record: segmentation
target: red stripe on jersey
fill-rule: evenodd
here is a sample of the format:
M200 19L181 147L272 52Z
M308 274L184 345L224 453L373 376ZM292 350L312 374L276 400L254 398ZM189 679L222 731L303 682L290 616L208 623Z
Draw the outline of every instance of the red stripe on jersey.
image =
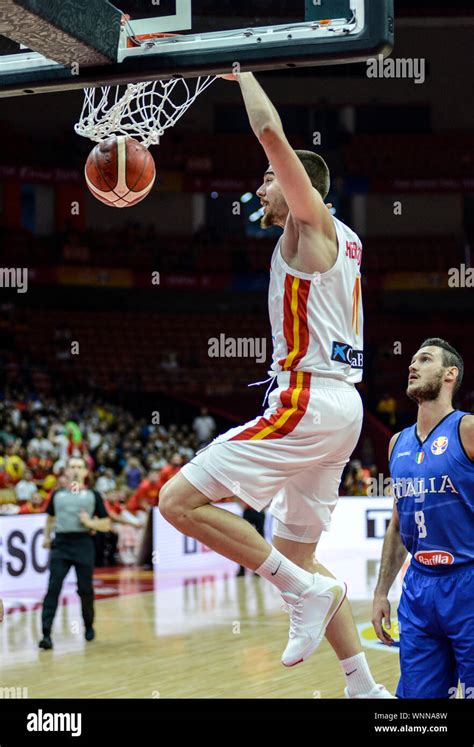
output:
M310 340L307 310L311 281L286 274L284 293L284 314L283 329L288 351L286 358L279 360L283 370L294 371L307 352Z

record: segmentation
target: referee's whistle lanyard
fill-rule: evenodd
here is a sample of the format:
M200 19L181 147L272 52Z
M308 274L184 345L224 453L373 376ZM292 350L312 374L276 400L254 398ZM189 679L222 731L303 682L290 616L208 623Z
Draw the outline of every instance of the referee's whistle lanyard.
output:
M265 407L271 390L275 382L279 372L275 371L269 371L268 373L270 374L268 378L264 380L256 382L250 383L247 385L248 387L260 385L270 382L268 386L262 403L262 407Z

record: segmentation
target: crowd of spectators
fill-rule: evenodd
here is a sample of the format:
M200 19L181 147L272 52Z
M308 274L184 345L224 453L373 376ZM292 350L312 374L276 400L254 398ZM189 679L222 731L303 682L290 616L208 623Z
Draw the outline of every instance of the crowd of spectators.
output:
M113 522L112 554L125 563L135 562L149 510L158 504L159 493L163 484L177 473L183 464L192 458L197 450L210 441L215 434L216 424L205 408L189 425L168 425L154 424L143 417L137 417L121 406L104 402L91 395L80 394L67 398L28 396L23 392L7 388L0 404L0 514L44 513L53 491L65 484L65 470L69 456L83 456L89 468L89 485L100 492Z

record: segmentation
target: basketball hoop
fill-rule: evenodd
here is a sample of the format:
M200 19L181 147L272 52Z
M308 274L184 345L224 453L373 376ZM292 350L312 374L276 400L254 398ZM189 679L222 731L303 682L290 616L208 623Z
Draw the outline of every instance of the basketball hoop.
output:
M148 81L122 86L105 86L84 89L84 103L79 120L75 125L76 133L95 142L100 142L113 135L127 135L139 141L146 148L153 144L158 144L161 136L166 129L175 125L199 95L216 79L215 74L187 79L178 77L167 80ZM179 34L156 33L133 37L133 42L129 39L126 44L143 46L152 43L153 39L166 39Z
M109 86L97 88L88 88L84 90L85 98L79 121L75 125L75 132L97 143L113 135L127 135L139 141L146 147L159 143L160 137L166 129L175 125L199 95L215 80L217 76L207 76L194 79L177 78L166 81L159 80L121 86Z

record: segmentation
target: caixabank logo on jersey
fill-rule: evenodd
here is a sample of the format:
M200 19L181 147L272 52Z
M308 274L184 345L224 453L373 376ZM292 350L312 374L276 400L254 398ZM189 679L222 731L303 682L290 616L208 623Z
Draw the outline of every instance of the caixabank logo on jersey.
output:
M363 350L354 350L350 344L346 343L333 341L332 346L331 360L343 363L347 363L351 365L352 368L361 369L363 368Z

